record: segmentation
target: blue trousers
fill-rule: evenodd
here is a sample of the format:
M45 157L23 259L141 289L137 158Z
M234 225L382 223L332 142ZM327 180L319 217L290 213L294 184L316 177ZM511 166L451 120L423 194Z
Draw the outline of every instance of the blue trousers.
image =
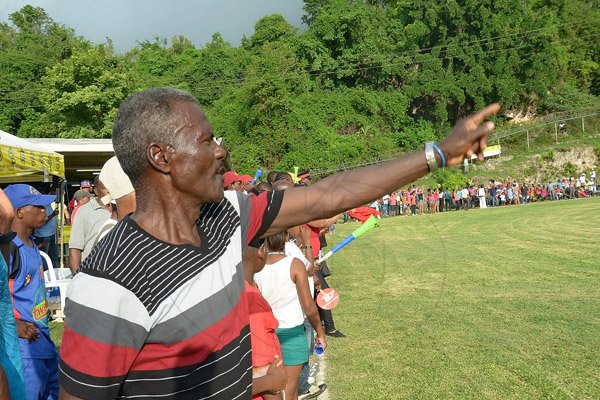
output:
M59 392L58 370L59 358L58 353L53 359L35 359L27 358L23 359L23 369L27 396L27 400L58 400Z
M299 383L298 390L300 394L310 389L310 385L308 381L310 371L310 367L309 362L303 364L302 371L299 379ZM304 321L305 330L310 350L310 355L312 355L314 351L314 331L310 323L306 317Z

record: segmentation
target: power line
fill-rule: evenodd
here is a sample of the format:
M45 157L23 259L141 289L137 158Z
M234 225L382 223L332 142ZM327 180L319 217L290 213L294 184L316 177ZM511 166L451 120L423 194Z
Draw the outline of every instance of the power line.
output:
M355 68L353 73L392 66L401 64L413 67L416 65L423 65L429 63L436 63L442 60L448 60L461 59L457 54L452 56L437 57L418 61L414 60L411 64L410 60L403 60L386 63L382 63L376 66ZM210 82L206 82L203 80L180 80L176 82L174 77L169 77L166 81L158 78L154 81L160 84L172 84L176 86L184 85L197 90L213 88L218 85L214 81ZM249 78L233 78L229 79L217 80L217 82L225 82L225 84L218 86L219 90L239 86L247 81ZM530 44L523 44L521 45L498 49L482 51L482 55L516 50L530 46ZM9 96L7 97L0 97L0 101L33 100L37 100L37 97L25 97L13 98ZM8 110L13 110L43 107L43 105L5 107L1 109ZM338 67L339 69L325 72L320 72L314 76L319 76L335 74L342 68ZM592 38L600 36L600 31L591 33L579 38ZM560 43L571 39L566 38L546 43L551 44ZM68 95L75 92L67 92ZM17 91L20 94L24 91Z
M451 43L444 45L408 50L392 55L386 60L369 63L365 63L359 59L355 59L356 63L356 68L352 71L363 71L401 64L411 64L411 58L394 61L401 57L413 56L414 62L421 63L431 61L427 60L416 61L417 56L429 55L434 50L447 52L450 50L468 49L483 44L493 44L499 40L518 37L522 39L531 38L544 34L547 29L552 27L563 28L577 24L575 23L567 23L569 24L556 25L487 38L478 39L470 41L455 43ZM199 80L193 80L187 79L183 76L176 76L174 77L167 77L166 81L157 77L156 82L160 84L170 84L179 85L184 84L196 89L211 88L222 83L219 88L224 88L236 86L244 82L248 78L242 77L230 78L214 80L209 83ZM343 68L352 69L352 64L342 67L338 66L332 70L326 71L321 71L302 69L310 76L324 76L336 74ZM482 51L483 54L505 51L527 47L528 43L523 45L500 49ZM261 74L278 71L274 68L264 68L257 73ZM447 56L441 57L437 57L433 60L461 58L457 55L451 56ZM562 38L546 43L557 43L572 39L570 38ZM578 36L579 39L594 37L598 35L588 35L586 36ZM14 91L14 89L4 89L0 88L0 92ZM333 61L352 61L352 58L341 60L337 59ZM19 93L27 92L27 89L20 89ZM36 89L30 89L35 93Z
M562 122L578 119L591 117L600 115L600 107L596 106L595 108L582 109L577 111L572 111L567 114L560 115L552 114L543 118L542 121L536 121L533 123L522 126L511 128L495 131L490 136L488 140L490 141L494 141L502 139L546 126ZM552 119L548 120L550 116Z
M393 151L389 153L383 158L379 157L371 160L347 164L343 163L330 167L310 170L311 175L318 176L325 176L342 171L351 170L370 165L379 164L384 162L393 160L407 153L407 151L396 149L395 155ZM488 142L490 142L530 130L544 126L553 124L565 121L596 116L600 116L600 112L574 116L566 119L564 116L548 121L541 123L536 123L521 130L513 132L512 134L498 137L489 137Z
M456 59L460 59L460 55L447 55L431 59L417 60L418 56L425 56L430 54L420 54L418 53L429 48L410 51L414 57L398 60L399 56L395 55L390 58L386 61L374 62L361 67L343 66L338 66L331 70L325 71L305 70L293 72L305 72L310 77L334 75L344 69L352 70L352 72L363 71L398 65L403 65L412 66L429 62L435 62L439 60ZM222 89L241 85L248 78L231 78L215 80L208 83L201 80L186 80L182 76L170 78L173 81L156 79L157 83L179 84L183 83L195 89L212 88L216 86ZM506 51L515 50L527 47L532 45L527 43L515 46L491 50L484 50L479 54L483 55ZM588 35L582 36L579 38L591 38L599 36L600 30L596 30ZM571 38L563 38L548 42L546 44L555 44L571 40ZM463 46L460 44L455 44L456 49L467 49L475 46ZM279 72L274 69L263 69L259 73ZM405 52L407 57L409 52Z

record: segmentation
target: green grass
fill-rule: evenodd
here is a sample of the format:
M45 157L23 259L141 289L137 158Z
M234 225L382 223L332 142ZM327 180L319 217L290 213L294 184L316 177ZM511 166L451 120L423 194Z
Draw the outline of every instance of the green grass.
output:
M600 230L600 198L481 210L474 210L383 220L380 228L367 234L330 259L333 275L328 281L341 293L340 305L334 311L335 323L349 338L329 340L327 380L331 399L600 399L600 254L597 249ZM359 225L338 225L338 232L327 240L334 245Z
M59 349L62 341L63 327L63 323L54 322L50 322L49 325L51 338L57 347Z
M366 399L600 399L600 256L598 242L600 235L600 198L481 210L475 210L381 220L381 227L366 234L329 260L334 275L329 278L330 284L340 291L341 303L334 311L336 325L349 336L344 339L330 339L327 353L327 380L330 398L339 400ZM354 223L339 226L336 235L327 237L333 246L359 225ZM59 346L62 324L51 324L51 334Z

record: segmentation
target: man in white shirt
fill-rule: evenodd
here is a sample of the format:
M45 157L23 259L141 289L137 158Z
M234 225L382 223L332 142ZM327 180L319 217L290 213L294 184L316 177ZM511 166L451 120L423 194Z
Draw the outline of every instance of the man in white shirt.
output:
M471 202L469 194L469 189L468 191L467 187L464 187L461 192L461 196L463 209L467 210L467 209L471 207Z
M478 190L478 196L479 200L480 208L487 208L485 193L485 189L483 185L480 185L479 189Z

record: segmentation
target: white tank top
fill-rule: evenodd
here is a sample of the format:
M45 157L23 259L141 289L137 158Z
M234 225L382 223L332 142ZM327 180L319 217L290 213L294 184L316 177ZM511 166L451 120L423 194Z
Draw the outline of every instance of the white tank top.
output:
M312 266L308 260L304 255L298 246L294 242L287 241L285 244L285 250L284 248L285 255L299 259L305 266L307 273L309 272ZM312 297L314 297L314 281L312 276L308 276L309 290Z
M303 324L304 318L302 309L295 284L292 280L290 274L291 265L294 258L287 256L273 264L266 264L263 270L254 276L254 280L262 294L272 308L274 315L279 322L279 328L291 328Z

